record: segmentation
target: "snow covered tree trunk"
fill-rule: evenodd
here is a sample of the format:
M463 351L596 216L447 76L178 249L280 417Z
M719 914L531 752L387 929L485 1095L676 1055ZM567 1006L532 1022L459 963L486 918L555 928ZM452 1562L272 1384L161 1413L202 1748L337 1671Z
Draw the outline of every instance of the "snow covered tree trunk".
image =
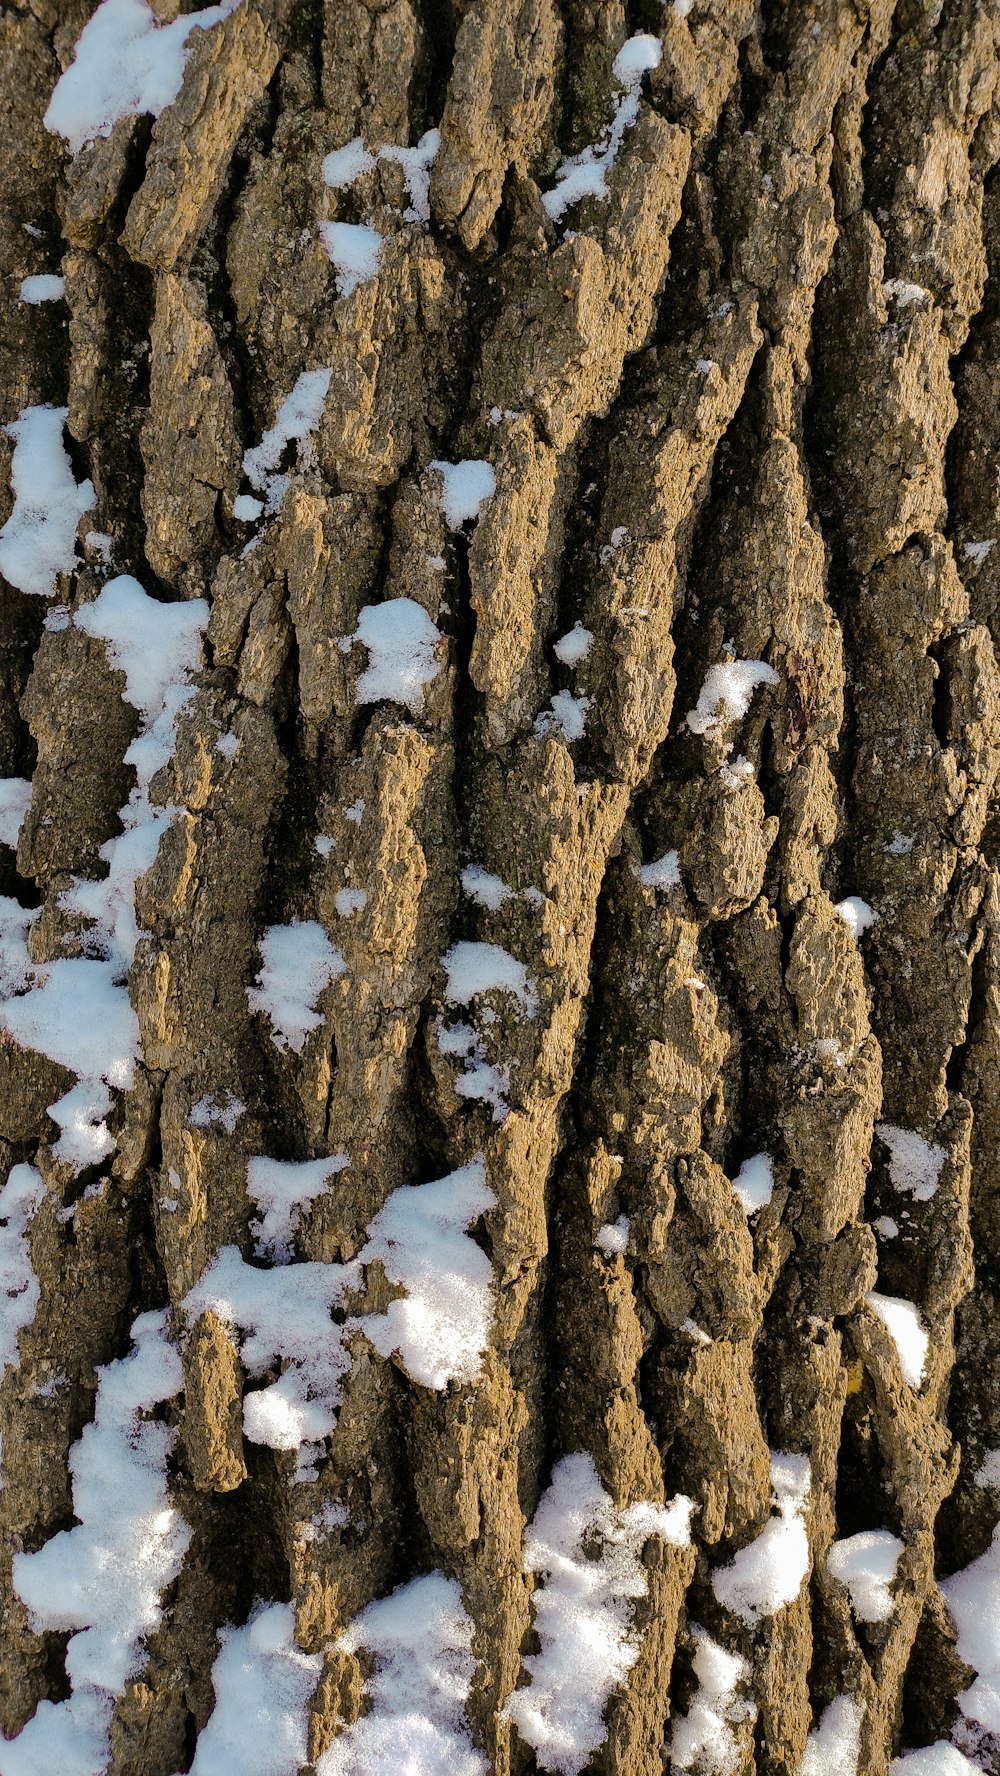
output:
M626 1776L946 1776L996 1768L1000 1730L1000 817L1000 0L221 0L14 0L0 11L4 162L0 190L0 1300L0 1776L268 1776L602 1771Z

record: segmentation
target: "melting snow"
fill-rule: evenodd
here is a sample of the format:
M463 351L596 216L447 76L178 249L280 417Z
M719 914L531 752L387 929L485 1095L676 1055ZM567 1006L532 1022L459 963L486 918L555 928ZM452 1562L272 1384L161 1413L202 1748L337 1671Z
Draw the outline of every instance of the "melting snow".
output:
M176 99L182 85L189 38L194 29L209 29L234 11L240 0L227 0L191 15L179 17L160 26L146 0L103 0L79 36L72 63L56 84L44 120L47 129L66 138L74 155L93 137L107 137L120 117L144 113L156 116Z
M336 1644L349 1653L363 1648L374 1654L375 1668L366 1684L369 1711L343 1729L317 1763L317 1776L385 1776L386 1772L405 1769L406 1776L487 1776L488 1761L472 1742L464 1710L475 1670L471 1627L458 1583L437 1571L413 1580L362 1610Z
M267 1013L272 1027L271 1038L276 1046L300 1053L308 1032L322 1024L321 1014L314 1009L317 999L327 986L346 972L346 965L339 951L331 943L322 926L317 921L301 921L287 925L273 925L263 935L259 944L263 965L257 976L257 985L246 990L251 1010Z
M576 1776L607 1737L604 1708L612 1693L621 1686L639 1655L642 1637L633 1624L630 1601L647 1594L648 1584L640 1554L653 1536L678 1546L688 1543L691 1500L678 1495L667 1508L642 1501L618 1511L599 1480L591 1455L579 1453L565 1456L556 1465L524 1542L524 1569L541 1580L534 1594L534 1623L542 1649L522 1659L532 1682L514 1692L504 1708L544 1769ZM602 1544L599 1557L588 1552L595 1540Z
M59 575L72 573L76 565L76 536L79 520L95 503L94 487L89 479L77 484L63 441L63 427L69 409L47 405L26 408L4 430L15 442L11 466L11 484L15 497L13 511L0 532L0 572L18 591L37 596L52 596Z
M590 145L577 155L565 160L556 172L556 185L541 198L546 211L552 220L558 222L568 207L585 197L606 198L608 194L607 177L613 166L627 131L634 126L640 112L642 75L658 66L662 58L662 46L657 38L647 33L637 33L625 43L614 60L612 69L613 77L624 89L610 126L602 142Z
M947 1157L945 1148L929 1142L915 1131L881 1123L874 1130L889 1150L889 1169L891 1182L897 1190L908 1192L919 1202L930 1200L937 1190L941 1171Z
M643 886L664 890L680 885L681 881L678 852L670 849L659 858L639 867L639 879Z
M905 1545L894 1535L885 1529L873 1529L831 1543L827 1556L827 1567L833 1577L847 1586L854 1614L864 1622L883 1622L892 1614L894 1603L891 1587L895 1579L897 1563Z
M440 132L436 128L426 131L414 148L387 144L380 147L374 155L367 150L360 136L325 157L322 167L324 182L332 189L344 189L364 174L372 171L378 159L398 164L402 169L410 201L404 220L423 223L430 219L430 169L440 147Z
M963 556L979 568L990 552L996 545L996 539L987 539L980 541L966 542L963 546Z
M356 696L359 705L388 701L401 703L414 714L419 714L423 701L423 687L435 678L441 667L442 636L423 607L408 597L401 597L361 608L354 638L369 650L369 665L357 681Z
M369 897L365 891L353 888L345 888L337 892L335 896L335 908L340 917L348 918L364 910Z
M750 1625L795 1601L808 1574L810 1562L808 1538L803 1517L810 1488L810 1469L808 1457L771 1451L772 1506L778 1511L754 1540L738 1552L731 1563L714 1571L711 1584L719 1601Z
M305 1654L294 1644L294 1611L290 1604L259 1605L243 1628L225 1628L219 1633L220 1649L212 1668L215 1707L197 1741L191 1776L261 1776L295 1776L308 1759L308 1704L322 1672L323 1654Z
M219 1126L228 1134L232 1134L239 1118L245 1112L245 1105L229 1090L219 1094L203 1096L193 1107L188 1118L189 1126L208 1128Z

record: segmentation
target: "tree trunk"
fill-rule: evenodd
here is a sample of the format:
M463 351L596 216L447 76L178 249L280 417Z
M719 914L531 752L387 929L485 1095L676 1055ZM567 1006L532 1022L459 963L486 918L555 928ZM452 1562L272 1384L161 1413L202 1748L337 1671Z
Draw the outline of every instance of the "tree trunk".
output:
M974 0L228 0L192 27L185 1L12 0L0 18L0 83L8 124L1 195L0 848L0 1431L0 1776L580 1772L876 1776L992 1770L1000 1742L1000 1581L990 1548L1000 1494L998 1267L1000 540L1000 2Z

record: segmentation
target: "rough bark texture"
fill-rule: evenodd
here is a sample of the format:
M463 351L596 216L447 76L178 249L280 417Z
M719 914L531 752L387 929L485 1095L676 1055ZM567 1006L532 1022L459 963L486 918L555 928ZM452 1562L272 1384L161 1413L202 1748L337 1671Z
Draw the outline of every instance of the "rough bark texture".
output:
M459 1580L475 1634L470 1730L497 1773L537 1768L502 1709L533 1631L521 1536L561 1454L588 1451L614 1503L693 1498L692 1545L650 1549L642 1654L611 1703L593 1770L652 1776L692 1695L693 1623L751 1663L736 1769L795 1776L823 1708L844 1693L864 1704L859 1770L881 1776L899 1751L951 1737L968 1682L938 1583L988 1547L1000 1499L974 1478L999 1437L1000 855L994 790L1000 756L1000 550L965 548L1000 536L1000 5L993 0L694 0L690 7L602 0L251 0L193 39L181 95L154 120L128 118L72 159L41 119L92 3L28 0L0 16L0 84L7 123L0 237L2 419L43 401L69 406L67 447L97 495L58 601L75 613L112 573L133 573L158 599L209 599L204 666L155 798L179 810L137 892L140 942L129 982L144 1057L132 1089L114 1094L114 1156L77 1176L56 1157L49 1107L73 1077L8 1039L0 1048L0 1156L37 1166L46 1186L29 1231L40 1301L1 1386L0 1729L15 1735L43 1698L64 1696L63 1635L34 1631L10 1563L73 1522L69 1452L93 1413L97 1369L124 1354L135 1315L168 1304L186 1368L169 1487L194 1537L141 1666L115 1705L110 1770L160 1776L187 1769L211 1704L216 1632L262 1599L293 1600L299 1645L327 1656L310 1712L313 1759L362 1706L364 1661L331 1643L363 1604L434 1568ZM484 1157L495 1204L477 1230L496 1282L491 1345L476 1383L424 1389L359 1340L317 1480L295 1481L293 1458L242 1439L240 1362L226 1327L180 1306L221 1246L253 1251L247 1160L351 1155L299 1224L298 1259L350 1260L389 1193ZM118 831L135 723L103 644L0 581L0 774L32 779L17 851L0 848L3 892L42 909L30 936L35 963L81 952L83 924L59 899ZM769 1448L809 1457L810 1583L754 1630L721 1607L710 1579L769 1519ZM506 1119L457 1092L465 1062L440 1050L447 950L461 938L503 945L538 984L533 1019L506 993L480 995L474 1020L484 1060L509 1069ZM323 924L346 962L300 1052L280 1051L248 1000L266 927L304 917ZM419 710L357 703L359 609L401 595L421 604L446 638ZM241 464L304 369L332 370L312 459L301 450L279 509L254 531L233 519ZM663 41L607 185L553 226L540 200L562 158L598 138L614 107L613 57L638 28ZM824 1559L832 1538L876 1526L904 1542L892 1617L860 1624ZM439 124L428 223L409 221L401 168L384 158L347 190L323 186L322 156L352 139L408 145ZM697 735L683 721L725 651L774 668L741 721ZM936 1194L922 1202L894 1190L876 1122L914 1128L948 1154ZM379 274L341 298L318 224L366 221L385 237ZM931 1338L922 1388L907 1385L893 1339L864 1297L874 1288L915 1301ZM497 487L474 525L446 527L435 460L489 459ZM772 1201L749 1221L727 1181L759 1151L775 1164ZM492 912L459 892L466 863L495 872L516 892ZM590 699L582 739L538 718L564 689ZM62 270L66 306L19 303L23 276ZM231 1093L247 1107L232 1129L190 1121L196 1102ZM681 887L644 886L639 864L677 850ZM552 644L580 621L595 640L571 671ZM852 894L879 916L858 940L835 908ZM605 1254L595 1237L625 1214L628 1249ZM350 918L336 908L345 886L368 896ZM13 505L0 438L0 520ZM996 1746L965 1745L985 1770Z

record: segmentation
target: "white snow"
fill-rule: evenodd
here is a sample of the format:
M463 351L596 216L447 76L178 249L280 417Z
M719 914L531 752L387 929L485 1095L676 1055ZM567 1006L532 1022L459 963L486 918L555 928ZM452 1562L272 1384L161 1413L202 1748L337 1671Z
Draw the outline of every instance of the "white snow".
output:
M25 1163L14 1165L0 1192L0 1377L5 1369L18 1366L18 1334L32 1323L40 1296L40 1285L32 1265L27 1233L32 1217L45 1197L45 1185L37 1169Z
M1000 1488L1000 1447L987 1451L981 1465L974 1476L975 1484L982 1488L991 1487Z
M52 274L36 274L22 279L19 292L20 300L25 304L34 306L62 299L65 295L65 281L63 277Z
M925 300L931 300L931 292L924 287L912 282L900 279L892 279L882 283L883 295L888 299L894 300L898 306L903 307Z
M329 221L320 222L319 228L328 256L335 268L338 292L341 297L348 297L362 284L377 276L380 266L384 240L377 230L366 225Z
M286 925L271 926L262 936L259 946L263 964L257 976L257 985L246 990L251 1010L264 1012L272 1023L271 1038L277 1047L301 1052L307 1034L322 1023L322 1016L315 1008L317 999L327 986L346 972L346 964L318 921L301 921Z
M434 679L441 668L443 645L441 634L423 607L408 597L399 597L361 608L353 640L360 641L369 651L369 664L356 683L356 698L359 705L388 701L401 703L414 714L419 714L423 701L423 687Z
M889 1776L983 1776L982 1766L973 1763L952 1745L944 1741L937 1741L933 1745L908 1752L889 1765Z
M542 202L549 217L557 223L568 207L586 196L604 199L608 196L607 176L613 166L627 131L634 126L640 112L642 75L658 66L662 58L662 47L658 38L641 31L629 39L617 54L612 67L613 77L624 90L617 104L613 119L601 142L590 145L580 153L564 161L556 173L556 182L551 190L543 194Z
M857 1776L861 1727L865 1708L851 1696L843 1695L832 1700L824 1711L818 1726L810 1733L799 1776Z
M732 1562L712 1574L712 1588L721 1603L751 1625L796 1600L810 1570L809 1541L803 1519L811 1482L809 1461L805 1456L771 1451L772 1504L777 1512L753 1541L737 1553Z
M719 768L719 777L725 788L735 792L744 786L755 777L754 768L750 760L744 755L738 755L736 759L724 762Z
M139 1036L138 1023L124 987L119 984L120 971L114 963L81 958L61 958L38 967L30 991L0 1004L0 1026L20 1045L44 1054L87 1080L103 1079L117 1088L127 1088L133 1083Z
M509 1069L496 1067L487 1061L482 1037L472 1026L462 1023L446 1027L439 1021L436 1027L440 1053L461 1058L465 1061L465 1070L455 1078L455 1091L458 1096L469 1100L486 1102L493 1107L493 1121L498 1124L504 1121L509 1109L505 1095L509 1085Z
M568 742L576 742L584 736L587 715L591 700L563 689L552 696L549 710L541 713L534 724L536 734L543 737L557 727Z
M687 713L686 723L692 733L701 735L722 730L747 716L755 689L761 684L776 685L780 682L778 672L761 660L732 660L712 666L706 676L695 708Z
M48 1108L48 1114L62 1131L52 1148L53 1155L77 1172L100 1162L114 1150L115 1142L104 1120L112 1106L111 1093L102 1080L83 1080Z
M234 517L238 522L254 523L260 518L265 509L265 502L250 495L240 494L233 500L233 511Z
M702 1776L734 1776L739 1763L739 1747L731 1727L754 1717L755 1709L750 1700L739 1694L739 1688L750 1676L750 1665L740 1654L729 1651L712 1639L700 1625L692 1624L691 1632L696 1648L693 1659L693 1669L699 1685L686 1714L673 1720L670 1750L671 1768L678 1771L695 1770Z
M975 1682L957 1698L963 1715L990 1734L1000 1735L1000 1529L999 1525L994 1531L991 1544L979 1558L941 1582L941 1589L957 1630L957 1653L977 1674Z
M0 572L18 591L37 596L52 596L59 576L72 573L76 564L76 533L80 518L95 505L95 492L90 479L77 484L63 441L63 428L68 408L41 405L25 408L3 429L15 442L11 465L11 484L15 497L13 510L0 532Z
M331 189L342 189L349 186L358 178L374 168L376 158L365 148L362 138L358 136L340 148L327 154L322 163L322 176L325 184Z
M220 1649L212 1668L215 1706L197 1741L190 1776L277 1776L295 1776L308 1761L309 1701L322 1673L323 1654L304 1654L294 1641L294 1610L290 1604L259 1605L244 1626L220 1631Z
M407 1292L389 1303L383 1314L363 1316L356 1321L382 1356L398 1355L408 1375L423 1386L440 1390L452 1379L470 1383L477 1377L492 1318L492 1267L486 1254L464 1230L496 1203L486 1182L484 1162L479 1158L437 1182L396 1189L368 1228L369 1238L358 1258L363 1264L379 1259L389 1279Z
M428 466L440 474L442 481L441 505L448 527L456 531L466 522L477 518L484 502L495 494L496 482L495 472L490 462L480 459L469 459L454 463L434 459Z
M0 844L16 848L20 829L31 802L32 787L29 780L18 778L1 778L0 783Z
M898 1561L904 1550L904 1544L887 1529L873 1529L834 1541L828 1550L827 1567L832 1576L847 1586L853 1611L860 1621L883 1622L891 1615L894 1604L892 1589Z
M596 1247L609 1257L627 1250L630 1228L629 1218L621 1214L614 1223L605 1223L599 1229L594 1241Z
M634 1626L629 1602L647 1594L648 1584L640 1554L653 1536L678 1546L688 1543L692 1500L678 1495L667 1508L642 1501L619 1511L601 1484L589 1453L565 1455L555 1466L549 1488L543 1494L524 1543L524 1570L540 1579L534 1594L534 1624L542 1649L522 1659L532 1682L511 1694L504 1711L533 1750L542 1769L577 1776L607 1736L604 1707L639 1657L641 1636ZM590 1550L599 1541L599 1556Z
M664 890L680 885L681 881L678 852L670 849L659 858L641 866L639 870L639 879L643 886Z
M895 856L902 856L909 855L912 850L914 842L914 837L898 831L894 835L892 841L887 844L885 848L888 853Z
M177 686L201 665L201 634L208 620L208 603L203 599L165 603L148 596L136 578L123 574L107 582L96 599L79 610L74 618L77 628L106 642L110 662L125 674L124 698L138 710L150 728L167 709Z
M770 1156L765 1153L761 1153L744 1160L736 1177L732 1182L734 1193L747 1215L751 1216L770 1202L773 1191L774 1181L773 1165Z
M398 164L402 170L410 201L409 207L404 213L404 219L411 222L427 222L430 218L430 170L440 147L440 131L436 128L426 131L415 147L405 147L388 144L379 149L379 158Z
M557 659L568 668L574 668L583 662L589 655L593 641L593 633L577 621L572 629L555 642L553 650Z
M921 1386L929 1341L929 1335L922 1322L917 1306L908 1299L888 1296L872 1290L864 1299L884 1323L896 1345L904 1378L911 1388L917 1389Z
M107 137L120 117L144 113L156 116L177 97L182 85L189 38L194 29L209 29L233 11L240 0L229 0L160 26L146 0L103 0L78 38L72 63L56 84L44 120L47 129L66 138L74 155L93 137Z
M978 569L996 544L997 538L978 541L966 542L963 546L963 554L964 558L971 561Z
M537 993L533 982L529 980L525 966L497 944L473 941L459 941L441 959L448 979L444 998L448 1004L469 1004L478 994L491 990L506 991L518 1000L529 1018L533 1018L537 1007Z
M232 1135L239 1117L245 1112L245 1105L231 1092L227 1090L219 1094L207 1094L195 1103L188 1118L189 1126L208 1128L219 1126L228 1134Z
M877 1233L883 1238L888 1240L897 1237L899 1233L899 1225L894 1219L888 1216L881 1216L874 1221L873 1225Z
M317 1445L334 1427L342 1379L352 1361L343 1341L348 1333L361 1328L381 1355L398 1353L408 1374L423 1385L442 1389L451 1379L473 1380L487 1340L492 1310L490 1262L463 1228L494 1203L479 1160L445 1178L394 1192L370 1226L368 1240L352 1263L297 1262L266 1269L248 1265L236 1247L223 1248L184 1301L184 1310L192 1319L209 1308L240 1336L243 1365L253 1379L264 1375L278 1361L285 1367L276 1381L244 1393L243 1428L250 1441L299 1452L298 1478L310 1478ZM390 1280L409 1290L411 1296L391 1301L384 1314L361 1315L336 1324L330 1318L347 1291L361 1288L364 1268L378 1258Z
M852 936L857 941L879 918L870 905L858 896L850 896L837 903L834 909L846 925Z
M462 870L460 879L463 891L477 904L490 911L498 911L505 901L512 897L513 891L502 878L489 872L477 865L470 865Z
M292 1237L301 1214L326 1189L329 1179L350 1165L348 1155L340 1154L303 1162L285 1162L262 1156L251 1157L248 1162L247 1177L248 1192L262 1212L260 1219L253 1224L256 1254L276 1264L288 1264L292 1255Z
M928 1141L915 1131L880 1122L874 1130L889 1150L889 1173L894 1189L910 1193L918 1203L930 1200L937 1190L941 1171L947 1157L945 1149Z
M278 465L289 444L297 444L300 466L310 466L315 458L310 437L321 421L332 372L323 368L304 372L298 378L291 392L279 405L274 422L258 444L244 454L243 471L253 487L263 496L266 511L271 514L279 507L289 482L289 475L278 472ZM238 513L234 504L235 516L249 517L249 508L244 505Z
M459 1584L436 1571L413 1580L362 1610L335 1645L348 1653L364 1648L374 1655L375 1668L366 1685L369 1710L337 1736L317 1764L317 1776L432 1776L487 1776L488 1760L473 1744L464 1712L475 1669L471 1624L465 1611Z
M166 1424L142 1416L183 1388L180 1354L169 1340L165 1311L142 1314L132 1325L132 1353L99 1369L94 1418L70 1453L76 1526L55 1535L35 1553L14 1555L13 1586L27 1607L34 1631L71 1631L64 1661L73 1692L64 1702L43 1701L15 1740L0 1742L0 1773L5 1776L98 1776L108 1765L113 1701L143 1662L142 1642L161 1621L160 1593L176 1578L190 1541L190 1530L169 1501L165 1467L177 1433Z
M353 888L346 888L338 891L335 896L335 908L339 917L348 918L364 910L368 900L368 895L364 890Z
M360 824L364 814L366 806L364 798L358 797L354 803L344 809L344 815L347 820L355 824Z

